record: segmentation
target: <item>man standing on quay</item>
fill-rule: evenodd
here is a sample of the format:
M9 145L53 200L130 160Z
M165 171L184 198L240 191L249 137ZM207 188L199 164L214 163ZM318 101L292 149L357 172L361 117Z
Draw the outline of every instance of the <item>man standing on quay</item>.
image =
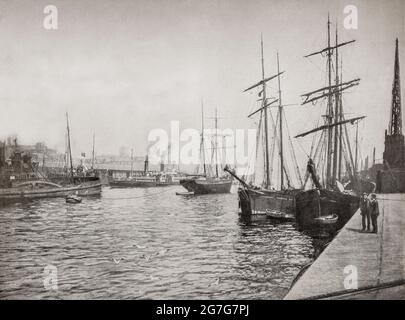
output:
M367 222L367 231L370 231L370 213L367 195L366 193L363 193L360 199L360 213L362 217L362 231L365 231L366 229L366 220Z
M379 232L378 231L378 225L377 220L379 213L379 207L378 202L376 198L376 194L372 193L374 194L371 194L371 198L369 204L369 213L370 215L373 228L372 232L375 233Z

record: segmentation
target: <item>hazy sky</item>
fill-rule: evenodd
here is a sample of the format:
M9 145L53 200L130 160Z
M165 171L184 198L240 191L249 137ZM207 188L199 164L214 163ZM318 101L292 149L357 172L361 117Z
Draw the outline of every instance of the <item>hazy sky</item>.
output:
M248 128L254 124L246 117L255 107L256 93L246 94L241 91L260 79L260 32L264 37L266 74L273 74L276 70L276 49L280 55L281 68L286 71L282 78L283 103L300 103L300 94L319 88L325 84L325 59L319 56L303 59L306 54L326 47L326 23L329 10L333 24L337 21L341 41L356 39L356 43L342 48L344 80L361 77L360 85L344 95L345 110L352 116L366 114L368 118L360 125L363 155L371 154L373 145L377 146L377 159L383 156L384 129L388 127L393 71L395 38L399 37L401 66L405 84L405 5L403 0L376 1L370 0L357 1L271 0L248 1L244 0L204 0L84 1L37 0L32 1L0 1L0 137L17 132L22 144L44 141L51 147L64 148L65 126L65 112L69 110L74 152L90 152L93 131L96 135L98 153L117 153L120 146L133 147L136 155L145 155L148 132L154 128L168 129L170 120L181 120L181 128L200 127L200 100L204 99L206 115L212 116L216 106L225 119L220 122L221 127ZM313 127L324 108L322 104L314 106L294 106L286 108L291 136ZM359 30L343 29L344 7L349 4L358 6ZM54 4L59 12L58 30L47 30L43 28L44 6ZM308 137L299 141L305 147L312 139ZM301 160L301 148L297 148ZM276 83L272 83L271 94ZM213 125L208 119L207 126Z

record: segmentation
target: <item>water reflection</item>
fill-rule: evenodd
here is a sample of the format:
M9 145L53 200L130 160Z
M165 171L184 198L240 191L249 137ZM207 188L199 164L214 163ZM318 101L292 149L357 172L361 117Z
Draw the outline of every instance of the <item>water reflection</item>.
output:
M71 299L76 298L151 299L280 299L285 295L292 281L301 268L313 259L320 245L308 235L298 231L293 222L283 223L267 219L243 221L238 215L237 197L235 193L220 195L207 195L195 197L174 195L182 191L181 187L133 189L103 189L102 197L85 199L81 204L66 204L64 199L47 199L18 204L9 204L0 209L0 298L44 298ZM47 264L57 267L58 290L45 290L44 285L44 268Z

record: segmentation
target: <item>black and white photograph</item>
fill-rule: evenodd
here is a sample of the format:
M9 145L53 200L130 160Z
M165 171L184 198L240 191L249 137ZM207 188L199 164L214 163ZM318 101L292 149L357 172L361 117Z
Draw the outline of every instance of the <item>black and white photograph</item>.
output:
M403 88L401 84L401 68L405 77L405 0L393 0L0 0L0 300L140 300L165 301L149 310L154 320L199 317L230 319L235 316L251 319L255 313L253 300L405 300L405 130L402 126ZM201 300L197 309L179 302Z

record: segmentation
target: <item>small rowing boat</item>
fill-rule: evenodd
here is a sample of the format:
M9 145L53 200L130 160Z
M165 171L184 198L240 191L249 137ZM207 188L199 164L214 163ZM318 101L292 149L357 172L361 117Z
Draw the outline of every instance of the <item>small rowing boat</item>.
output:
M78 196L74 195L70 195L66 197L66 203L74 203L72 204L80 203L82 202L82 198Z

